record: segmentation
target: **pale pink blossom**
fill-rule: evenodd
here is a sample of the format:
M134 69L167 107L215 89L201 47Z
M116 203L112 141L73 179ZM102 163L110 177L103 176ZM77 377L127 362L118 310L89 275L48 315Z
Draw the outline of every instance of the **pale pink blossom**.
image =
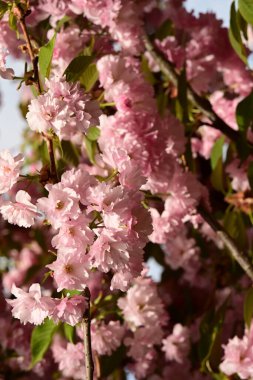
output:
M33 7L33 10L32 15L35 20L36 23L49 17L50 17L50 22L52 25L56 25L56 22L63 18L65 15L69 13L68 10L68 1L66 0L40 0L37 5Z
M53 237L52 241L52 245L58 249L67 248L74 248L81 252L85 252L88 246L92 244L94 239L94 235L93 231L89 227L90 219L85 216L84 214L80 214L77 219L71 219L63 223L59 230L58 234Z
M120 290L123 292L127 291L129 287L132 283L136 274L136 272L133 272L137 269L133 267L134 271L125 271L127 270L122 271L118 271L115 273L114 273L111 283L110 289L113 290Z
M90 248L89 257L92 267L98 268L100 271L107 272L111 269L111 270L116 271L130 271L132 267L138 275L140 273L142 269L143 253L142 249L136 245L136 241L135 238L132 244L131 240L131 236L118 232L118 233L108 229L104 229L98 238Z
M204 125L197 130L198 137L191 138L191 142L192 150L195 156L199 154L205 158L205 159L209 159L211 155L212 149L217 139L221 136L221 132L220 131L208 126Z
M52 65L52 69L53 73L57 74L61 73L63 74L68 65L71 61L71 60L75 58L82 49L84 45L89 39L89 35L86 33L81 31L78 26L74 25L70 25L69 27L63 28L57 33L56 38L53 55ZM55 32L54 29L50 29L47 35L49 39L53 38Z
M62 373L63 376L77 380L81 380L84 378L85 370L85 360L83 343L78 343L75 345L69 342L66 347L58 346L54 346L53 353L55 361L58 363L59 369Z
M64 322L72 326L74 326L80 322L82 321L86 307L87 307L87 303L84 297L79 295L76 295L70 298L66 297L62 299L54 299L55 305L53 312L50 316L50 318L51 316L56 324L60 321Z
M90 193L91 192L93 187L97 185L98 183L97 179L93 176L89 174L84 165L79 165L77 169L72 169L65 172L63 174L61 178L61 183L64 189L65 188L69 188L74 190L80 199L81 204L86 205L86 206L90 204L88 200L87 199L88 193Z
M115 22L111 23L109 30L113 38L118 41L123 51L133 55L138 54L143 51L143 44L142 40L143 30L143 23L142 16L143 10L141 4L140 5L134 1L131 0L126 2L122 2L122 6L115 20Z
M248 166L251 161L252 163L252 157L241 163L239 159L235 159L226 167L226 171L232 179L231 184L233 190L237 191L241 191L246 192L244 191L250 190L250 185L248 179Z
M54 228L59 228L71 219L76 219L80 215L79 202L79 198L75 191L70 188L64 187L60 183L53 185L47 185L46 188L49 192L48 197L39 198L37 202L39 210L43 212Z
M92 319L91 328L91 332L92 346L93 350L97 352L98 355L111 355L113 351L114 351L120 346L125 332L125 328L121 325L119 321L110 321L108 324L103 321L99 322Z
M140 326L137 330L133 332L133 336L129 337L129 336L124 339L124 343L128 348L128 356L132 357L135 361L141 361L146 355L152 349L154 345L160 344L163 336L163 332L161 326L158 324L151 326Z
M186 229L182 229L180 234L172 239L168 240L165 244L163 248L165 252L165 261L174 271L180 268L184 269L186 273L186 277L191 281L193 279L200 267L199 251L199 247L196 245L196 241L192 238L187 238L187 233Z
M10 190L15 183L16 183L18 179L20 174L20 170L23 163L24 159L22 155L18 155L14 157L12 156L8 150L4 150L0 152L0 194L2 194Z
M108 55L103 57L99 60L97 65L100 77L100 81L105 89L105 99L109 102L115 102L115 105L119 112L138 111L142 111L153 112L156 106L153 87L145 80L138 62L129 60L126 58L120 56L116 57L111 55Z
M54 79L46 82L47 88L47 92L32 100L29 106L29 110L26 116L28 123L31 129L42 133L48 133L52 131L58 135L60 139L71 140L69 139L75 138L76 142L80 142L81 137L91 125L97 125L100 112L96 101L91 100L89 95L84 93L79 84L71 84L61 79Z
M15 266L12 265L8 272L3 273L3 286L7 291L11 291L12 285L21 286L27 274L27 272L30 268L38 263L38 258L41 253L40 247L35 243L28 246L30 247L25 247L19 252L15 250L10 251L9 256Z
M100 25L98 26L106 27L110 26L112 22L116 17L120 9L121 5L121 0L70 0L69 5L70 9L77 14L83 14L91 21L95 24Z
M224 357L222 363L220 364L220 368L222 372L229 376L236 374L242 379L247 379L252 378L253 374L253 357L252 342L253 338L252 333L252 325L250 330L246 330L244 335L241 339L236 336L232 340L231 338L227 344L228 345L224 345Z
M8 54L8 50L7 50L2 46L0 46L0 76L4 79L13 79L14 75L14 70L10 68L6 68L6 58Z
M232 99L227 98L222 91L216 91L212 93L210 97L210 101L214 110L218 115L221 118L232 128L235 130L238 130L238 126L236 120L236 110L237 106L243 98L242 96L238 96L232 97Z
M165 356L167 360L171 361L175 361L179 363L183 363L184 360L187 356L189 352L190 348L190 333L188 328L183 326L180 324L176 324L173 329L173 330L172 334L162 341L163 344L162 349L165 353Z
M19 190L16 195L15 202L7 201L3 201L0 206L0 211L2 215L3 219L7 220L9 223L18 225L18 226L27 228L32 226L35 222L35 218L39 216L39 214L36 206L31 203L31 196L25 191Z
M28 293L19 288L14 285L12 287L12 294L17 298L14 300L6 300L11 305L12 309L12 314L15 318L20 319L21 323L25 324L27 323L31 323L36 325L40 325L49 315L54 305L53 300L49 297L41 295L41 289L39 284L33 284L29 289Z
M77 290L83 290L85 287L89 276L88 271L88 266L87 259L85 254L80 255L74 250L64 250L58 251L57 259L51 264L46 267L53 271L53 276L55 281L57 285L57 291L61 291L62 289Z
M134 332L132 337L126 337L124 340L124 344L128 347L127 355L133 360L133 364L129 364L129 369L134 372L137 378L147 378L147 375L152 373L152 370L154 370L155 364L155 360L157 357L156 352L154 347L156 344L160 344L162 337L163 332L159 324L156 324L151 327L140 327Z
M157 291L156 286L150 279L138 278L135 283L127 292L126 297L123 297L118 300L118 305L122 311L124 316L125 320L133 331L137 328L141 326L153 326L156 324L164 325L166 322L166 317L163 303L159 297Z

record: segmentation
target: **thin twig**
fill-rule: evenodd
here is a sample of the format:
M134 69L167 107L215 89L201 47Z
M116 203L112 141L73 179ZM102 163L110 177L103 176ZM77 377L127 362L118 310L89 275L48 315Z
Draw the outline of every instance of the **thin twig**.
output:
M28 53L33 66L33 76L32 80L39 94L42 94L42 88L41 86L38 66L38 57L35 53L31 41L27 28L25 19L28 13L23 11L23 9L16 4L15 10L15 14L19 21L20 25L26 44ZM56 167L56 163L53 146L53 141L51 137L43 135L47 142L49 156L50 162L50 176L54 183L58 181L57 171Z
M202 97L195 93L191 86L187 83L187 96L190 101L204 114L210 119L213 123L212 127L219 130L231 140L237 142L241 137L238 131L234 130L219 117L214 111L211 104L207 99ZM146 49L150 54L164 75L171 80L172 83L176 86L178 86L179 77L177 73L173 64L165 59L159 50L152 43L146 34L143 38L144 44Z
M40 82L38 66L38 57L35 55L33 47L30 39L25 20L25 18L27 14L17 5L15 8L15 14L18 18L23 35L26 42L27 50L31 60L33 67L33 76L34 74L33 80L39 94L41 94L42 90Z
M240 250L234 240L224 229L212 216L203 206L199 206L198 211L201 216L207 223L216 233L233 258L234 258L244 271L253 282L253 267L246 253Z
M88 288L89 287L86 287L84 292L84 296L87 302L87 307L84 314L83 319L84 340L84 344L85 360L86 375L85 379L88 380L93 380L94 368L93 358L92 355L91 334L90 323L91 325L90 308L90 292Z
M55 181L53 182L58 182L58 178L56 166L54 154L53 139L46 137L47 141L48 150L50 161L50 172L51 178Z

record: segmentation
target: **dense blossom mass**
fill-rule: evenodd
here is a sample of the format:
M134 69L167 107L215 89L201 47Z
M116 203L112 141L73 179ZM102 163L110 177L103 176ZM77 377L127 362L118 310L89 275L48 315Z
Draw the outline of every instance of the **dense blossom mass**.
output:
M0 379L22 380L57 379L66 380L125 379L129 372L138 380L253 380L253 295L252 291L253 271L253 110L252 52L253 48L253 5L247 0L232 1L229 31L212 12L196 14L186 10L184 0L2 0L0 4L0 78L15 81L20 92L20 110L26 124L22 149L0 150ZM13 72L10 57L25 67L22 74Z

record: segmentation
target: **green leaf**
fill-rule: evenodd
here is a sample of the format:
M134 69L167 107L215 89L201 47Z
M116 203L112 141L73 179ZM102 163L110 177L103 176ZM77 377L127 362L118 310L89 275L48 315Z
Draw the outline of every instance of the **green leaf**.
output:
M224 178L225 180L224 174L223 163L221 158L220 158L217 163L215 168L213 170L211 176L211 181L212 185L217 191L224 192Z
M69 141L62 140L61 143L61 149L63 156L62 155L63 160L67 162L68 164L70 163L76 166L79 164L79 154L77 149L74 144L73 144Z
M215 143L212 149L211 156L211 165L213 171L216 167L220 159L222 160L223 147L224 143L224 136L221 136Z
M90 41L89 45L87 45L84 49L83 48L82 55L87 56L92 56L94 49L95 42L95 38L94 35L92 35Z
M55 30L57 32L59 32L62 27L63 26L65 26L63 25L67 23L72 19L68 16L66 15L61 18L63 19L60 19L57 23Z
M100 135L100 129L97 127L93 126L89 128L86 134L86 137L91 141L97 141Z
M66 323L64 323L63 327L65 336L69 342L74 343L74 339L75 327L72 326Z
M237 54L242 60L246 65L247 63L246 50L242 42L240 26L239 20L240 22L240 15L238 15L235 7L235 3L234 1L231 5L230 16L230 25L228 33L230 42L233 48Z
M253 25L253 4L252 0L239 0L238 2L239 10L244 19L250 24Z
M253 190L253 162L250 162L249 166L248 167L248 178L251 189Z
M32 357L31 368L43 358L51 343L52 339L53 336L57 328L57 327L52 320L46 319L46 320L42 325L36 326L33 330L31 340L31 353Z
M248 328L250 327L253 314L253 288L250 288L247 293L244 302L244 319L246 324Z
M236 111L236 117L239 128L242 132L246 133L247 129L252 125L253 121L253 90L251 93L238 104Z
M41 75L45 78L48 78L50 74L52 60L56 37L56 33L55 33L51 40L45 45L44 46L40 48L39 55L39 66Z
M247 238L245 224L241 213L230 208L228 208L225 214L224 221L223 220L225 230L229 233L229 234L236 242L240 249L244 249L247 241Z
M156 98L158 110L161 116L163 116L165 112L168 107L168 103L169 99L168 98L168 94L166 94L166 92L162 90L161 92L160 90Z
M86 91L90 91L98 80L99 74L95 63L92 63L84 70L79 79L80 83L85 87Z
M141 66L142 71L146 81L153 85L156 83L156 80L154 75L150 69L147 58L143 55L142 57Z
M206 313L201 323L200 328L199 354L201 362L201 370L206 372L210 371L210 367L209 363L212 358L212 355L214 352L215 345L219 337L220 332L222 327L227 307L228 299L222 304L218 310L212 309Z
M215 380L229 380L229 378L225 375L222 373L212 373L212 378Z
M182 70L178 79L178 94L176 106L176 109L178 117L183 123L187 123L189 120L188 104L187 91L187 82L186 71L185 66Z
M13 12L10 12L9 17L9 26L13 31L17 31L17 19Z
M169 36L173 34L173 25L172 21L168 19L160 26L155 35L155 38L161 40L162 40Z
M95 156L97 149L97 145L96 141L93 141L89 140L85 135L85 145L87 154L89 159L92 164L95 164Z
M66 80L69 82L75 82L79 80L82 75L88 67L92 62L93 58L90 56L78 56L72 60L66 69L64 73L66 76Z
M6 12L7 12L8 8L9 8L7 3L3 1L0 1L0 18L1 20Z

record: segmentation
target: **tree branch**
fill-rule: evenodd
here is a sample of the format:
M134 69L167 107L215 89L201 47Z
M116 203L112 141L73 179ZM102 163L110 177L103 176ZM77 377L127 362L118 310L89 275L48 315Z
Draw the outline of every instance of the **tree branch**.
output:
M201 204L198 208L198 211L201 216L207 223L216 233L233 258L234 258L244 271L253 282L253 267L247 255L238 248L234 240L224 229L212 216Z
M39 94L42 94L42 89L40 81L38 65L38 57L35 53L33 48L26 24L25 19L29 12L25 11L20 7L16 4L15 11L15 15L19 21L20 25L26 44L28 53L33 66L33 78L31 78ZM58 182L58 177L57 173L55 155L54 156L53 142L52 138L44 135L47 142L49 156L50 162L50 176L54 183Z
M187 88L187 96L190 101L204 114L210 119L213 123L212 127L219 130L231 140L237 142L241 137L240 133L234 130L219 117L214 111L210 102L205 98L203 98L196 93L188 83ZM179 77L177 73L173 64L165 59L161 53L152 43L147 35L144 35L143 39L146 50L149 52L153 59L160 68L161 72L168 78L169 78L174 85L178 86Z
M84 296L87 302L87 307L84 314L83 321L84 339L84 343L85 361L86 375L85 379L88 380L93 380L94 368L93 358L92 355L91 336L90 325L91 321L90 314L90 292L88 287L86 287L84 291Z

